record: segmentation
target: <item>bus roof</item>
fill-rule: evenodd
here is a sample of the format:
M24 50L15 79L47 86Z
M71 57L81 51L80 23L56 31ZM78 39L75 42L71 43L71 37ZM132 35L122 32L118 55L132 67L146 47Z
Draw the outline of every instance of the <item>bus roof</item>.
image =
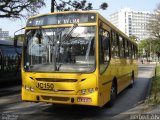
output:
M136 46L137 44L137 43L131 39L124 33L119 29L116 27L104 17L98 12L94 10L89 10L91 11L64 11L51 13L41 14L34 16L30 17L29 19L43 16L49 15L53 15L56 14L54 15L58 14L62 14L77 13L93 13L98 14L98 15L102 20L106 22L108 26L109 26L115 31L119 33L120 33L121 36L125 38L129 39L129 41L133 42Z

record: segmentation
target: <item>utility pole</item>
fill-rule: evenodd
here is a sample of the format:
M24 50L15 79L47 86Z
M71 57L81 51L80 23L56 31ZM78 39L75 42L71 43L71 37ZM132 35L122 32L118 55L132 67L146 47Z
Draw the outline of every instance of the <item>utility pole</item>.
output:
M51 0L51 12L55 12L55 0Z

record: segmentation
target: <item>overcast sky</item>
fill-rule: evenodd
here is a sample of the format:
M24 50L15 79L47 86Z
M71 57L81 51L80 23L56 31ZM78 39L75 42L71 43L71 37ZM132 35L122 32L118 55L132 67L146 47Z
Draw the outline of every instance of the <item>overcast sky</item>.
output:
M89 1L93 3L93 7L95 8L99 8L99 5L103 2L107 2L109 6L107 9L108 10L101 11L103 10L99 10L99 11L104 17L108 18L109 14L113 13L123 8L128 7L132 9L133 10L145 11L149 11L152 12L160 2L159 0L86 0ZM14 32L18 29L20 29L20 28L25 26L26 22L26 20L19 20L21 19L15 20L11 20L3 18L3 20L1 17L0 22L0 28L5 31L9 31L10 36L13 36ZM46 0L46 7L44 7L41 9L40 9L39 13L46 13L50 12L50 6L51 0Z

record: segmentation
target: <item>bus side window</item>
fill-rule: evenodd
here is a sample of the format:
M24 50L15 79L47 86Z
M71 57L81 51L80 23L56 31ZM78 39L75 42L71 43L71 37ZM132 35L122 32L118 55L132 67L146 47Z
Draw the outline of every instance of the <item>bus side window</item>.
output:
M123 58L125 57L124 50L125 50L124 45L124 40L120 35L119 38L119 47L120 53L120 57Z
M119 50L119 46L118 35L114 32L112 30L112 57L119 57L119 52L120 54Z
M101 73L104 72L104 71L108 65L110 58L110 36L109 32L103 29L100 29L99 38L99 56L100 70Z
M109 59L110 53L110 36L108 31L104 31L103 33L102 42L104 54L104 62L108 62L110 58Z
M129 51L129 58L132 58L132 45L129 41L128 43Z
M132 43L132 59L135 59L135 55L134 46Z
M129 56L129 45L127 40L125 38L125 57L128 58Z
M138 59L138 49L136 45L135 48L135 59Z

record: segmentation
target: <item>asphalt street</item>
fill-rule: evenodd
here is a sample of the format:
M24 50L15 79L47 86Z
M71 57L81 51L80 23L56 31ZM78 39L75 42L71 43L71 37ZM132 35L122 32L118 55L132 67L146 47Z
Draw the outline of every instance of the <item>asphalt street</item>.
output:
M85 120L97 120L112 119L116 116L133 108L143 102L143 101L147 96L149 92L151 81L151 79L154 73L154 65L148 65L144 64L146 65L139 65L139 73L138 77L135 81L133 88L128 88L126 89L118 95L115 105L111 108L107 107L98 108L100 107L81 106L71 105L63 105L39 103L35 103L25 102L21 101L21 98L20 91L17 91L17 89L20 89L20 87L11 88L5 93L7 94L1 94L6 90L0 90L0 119L5 120L5 118L11 118L17 120L51 120L49 119L58 120L78 120L76 119ZM14 93L14 89L16 89L16 93L15 91Z

